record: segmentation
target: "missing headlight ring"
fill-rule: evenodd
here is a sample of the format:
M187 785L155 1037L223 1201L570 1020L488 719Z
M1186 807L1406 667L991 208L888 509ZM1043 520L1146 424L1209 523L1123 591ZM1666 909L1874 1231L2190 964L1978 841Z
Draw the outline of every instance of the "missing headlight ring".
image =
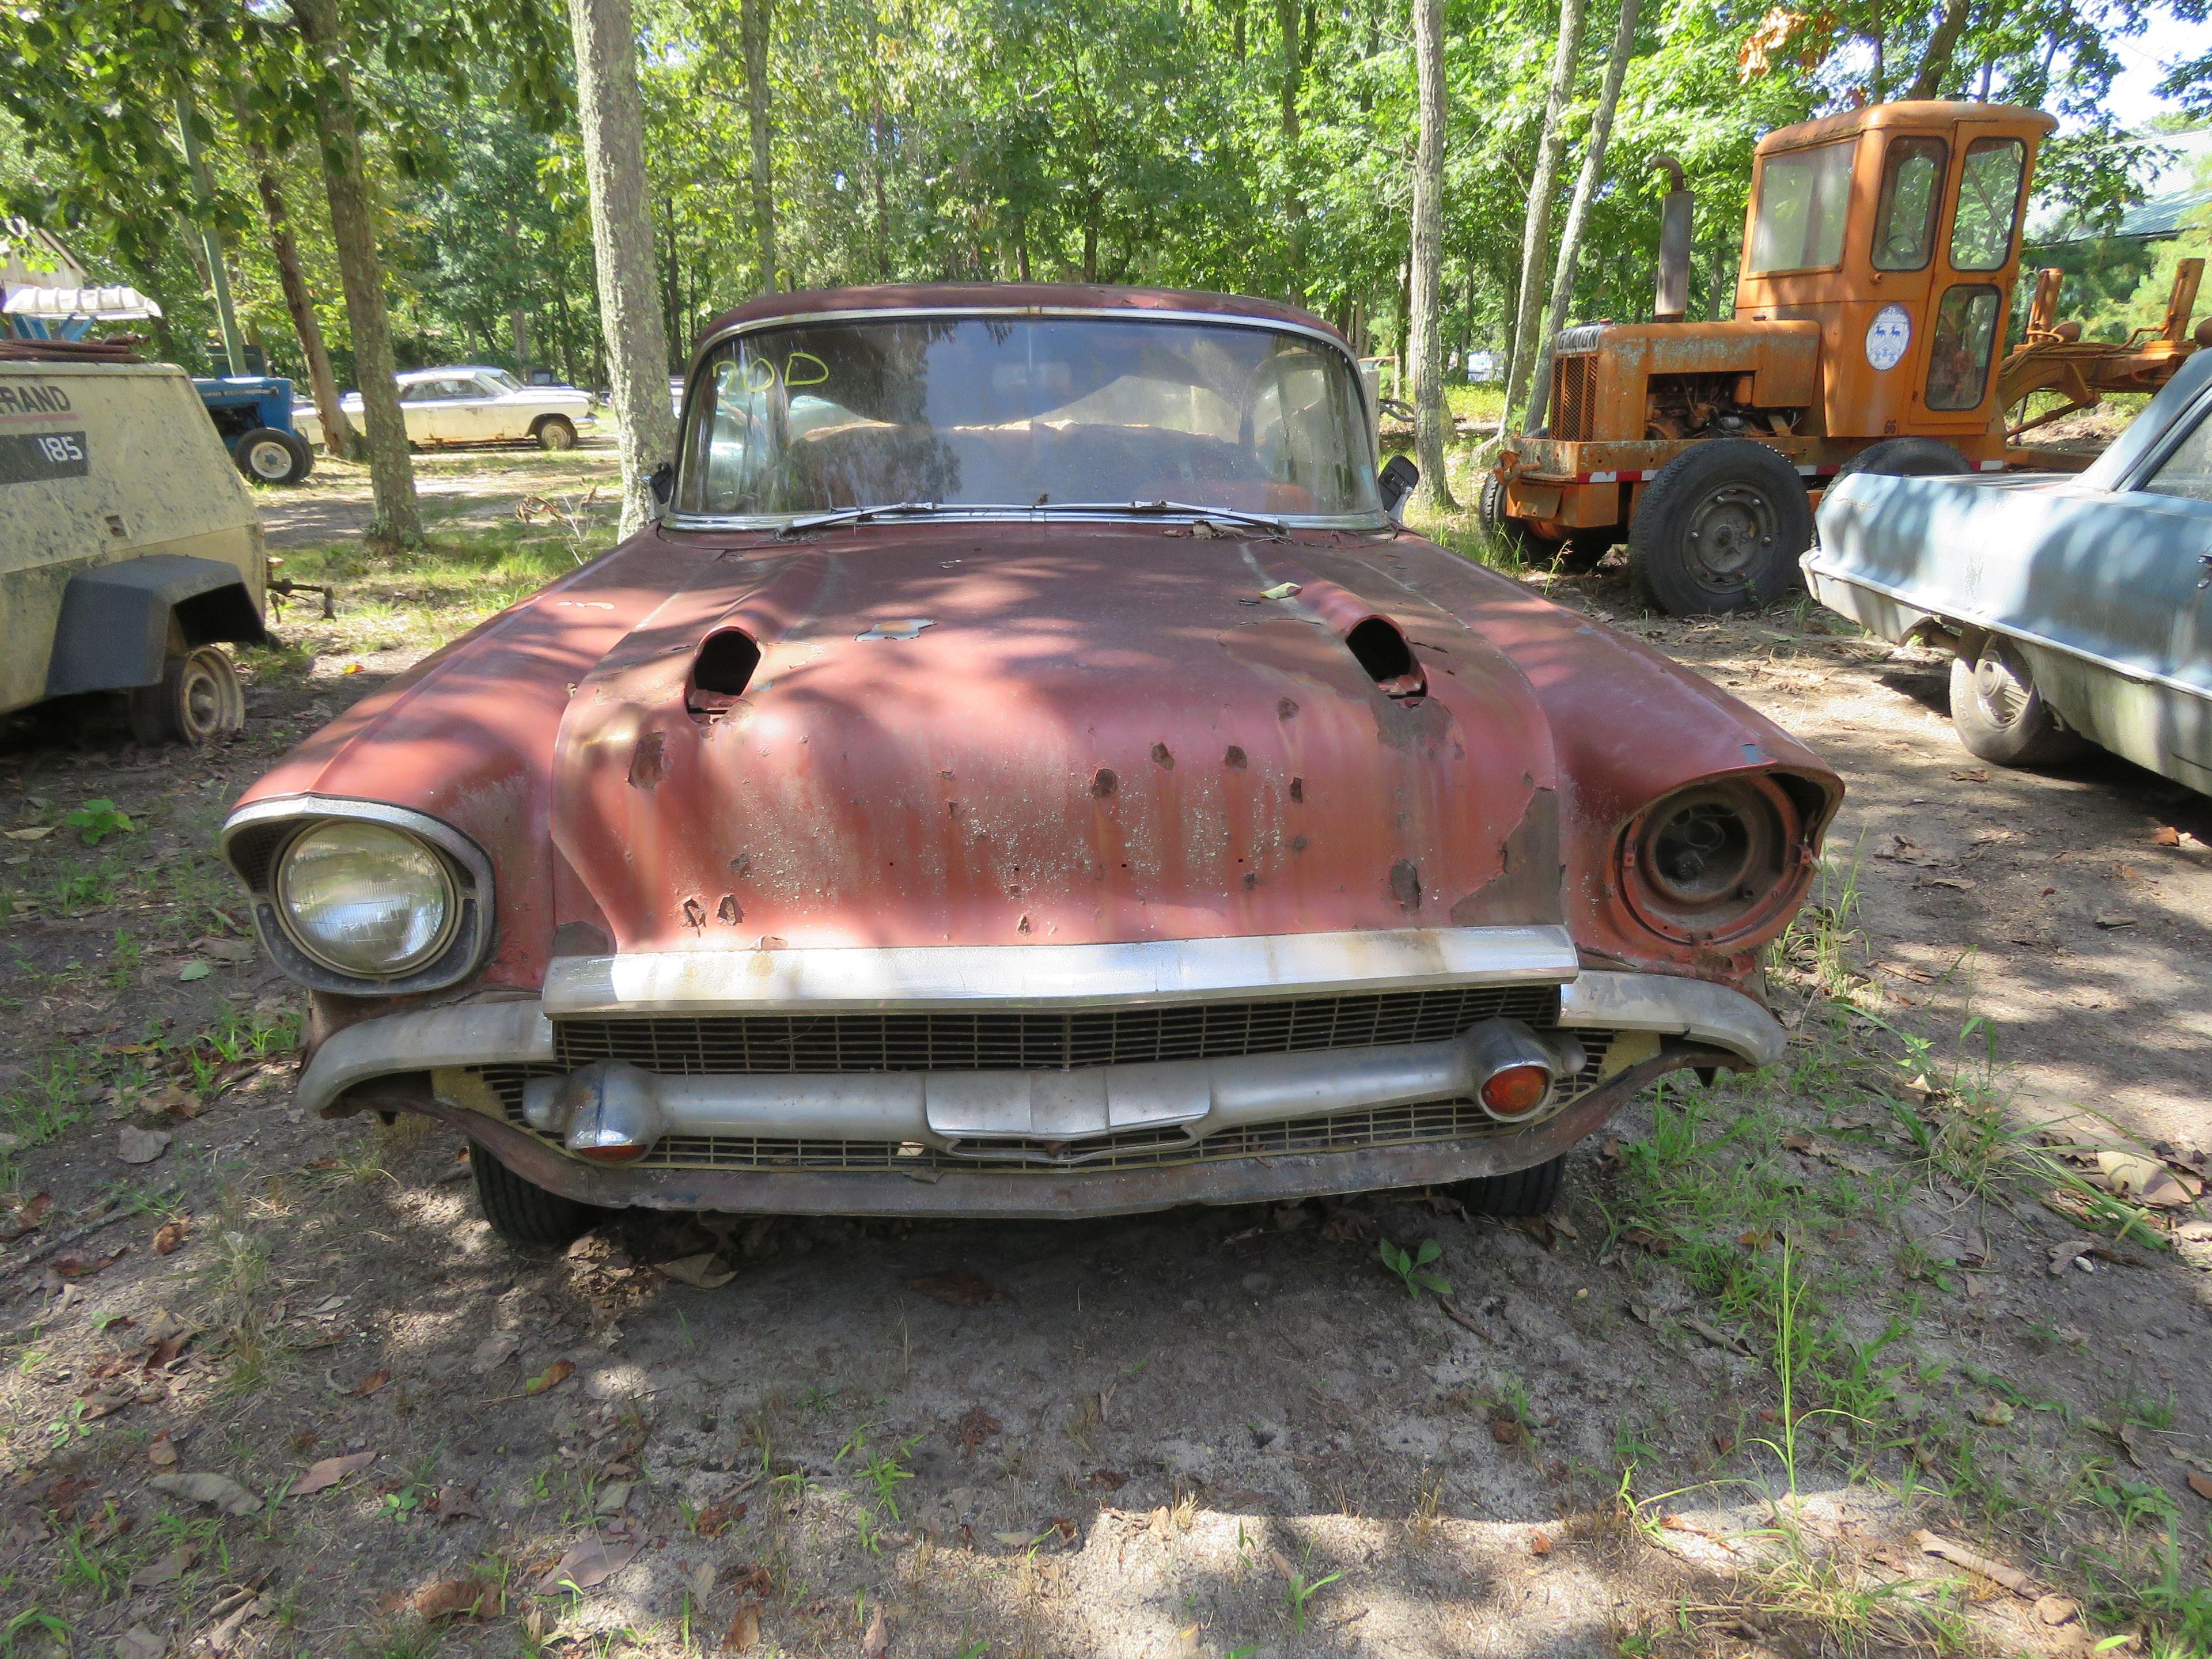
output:
M1626 827L1619 851L1622 896L1640 921L1666 939L1697 945L1729 945L1753 937L1785 921L1806 878L1802 819L1793 799L1770 774L1723 777L1677 791L1645 807Z

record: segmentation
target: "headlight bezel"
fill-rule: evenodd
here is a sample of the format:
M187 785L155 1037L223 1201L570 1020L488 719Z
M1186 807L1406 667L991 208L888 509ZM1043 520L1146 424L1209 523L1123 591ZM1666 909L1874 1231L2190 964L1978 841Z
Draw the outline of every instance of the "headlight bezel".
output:
M1620 896L1630 912L1644 928L1675 945L1735 949L1777 932L1793 914L1808 878L1810 866L1805 815L1792 793L1772 772L1723 774L1685 784L1647 804L1626 823L1616 847ZM1702 844L1711 862L1690 869L1684 855Z
M352 819L320 818L297 828L276 854L271 867L272 908L278 924L293 946L317 965L339 975L384 981L404 979L435 962L449 946L460 921L462 908L459 886L449 860L419 836L391 825ZM291 878L306 844L317 838L347 832L390 837L426 863L436 890L430 896L439 910L436 925L426 943L393 959L380 969L340 961L324 943L313 938L301 903L291 889Z
M322 797L293 797L255 804L234 814L223 830L220 852L246 885L252 897L257 934L268 954L287 975L312 989L351 995L390 996L445 988L471 975L489 956L494 938L493 875L489 858L465 835L428 814L383 803ZM295 846L307 836L335 823L370 823L405 835L426 850L437 863L451 897L450 913L435 949L391 973L380 975L348 971L325 961L298 938L277 896L277 875Z

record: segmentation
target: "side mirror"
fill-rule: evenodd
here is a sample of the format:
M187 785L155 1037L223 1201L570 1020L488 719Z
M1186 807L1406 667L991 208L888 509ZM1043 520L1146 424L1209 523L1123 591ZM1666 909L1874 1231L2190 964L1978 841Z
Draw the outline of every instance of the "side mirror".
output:
M1420 474L1413 463L1402 454L1393 457L1378 472L1378 489L1383 509L1394 523L1402 523L1403 504L1419 481Z
M650 492L658 507L665 511L672 500L675 486L675 470L672 462L663 460L649 473L647 480Z

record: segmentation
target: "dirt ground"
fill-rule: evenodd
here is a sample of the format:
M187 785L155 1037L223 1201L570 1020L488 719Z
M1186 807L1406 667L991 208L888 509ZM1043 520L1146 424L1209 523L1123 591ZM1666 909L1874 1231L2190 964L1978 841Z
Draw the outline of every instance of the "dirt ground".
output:
M249 731L219 750L137 752L113 711L76 708L13 723L0 750L0 1655L765 1655L1011 1656L2086 1654L2107 1639L2152 1656L2212 1651L2212 1230L2201 1203L2141 1209L2105 1192L2147 1169L2185 1194L2212 1133L2204 1082L2212 1041L2212 804L2113 760L2049 776L1983 768L1951 736L1941 661L1865 640L1814 610L1692 623L1644 617L1613 566L1552 590L1688 662L1814 743L1849 781L1821 902L1777 955L1774 1000L1795 1033L1789 1060L1758 1078L1658 1088L1576 1155L1558 1213L1510 1227L1468 1218L1448 1192L1047 1226L619 1218L558 1256L505 1247L478 1218L461 1146L443 1130L301 1120L289 1100L301 1000L256 954L212 837L232 799L281 751L434 641L397 636L389 594L366 634L295 605L251 673ZM525 494L588 487L591 451L544 479L534 458L429 457L453 521L496 521ZM335 470L266 510L301 549L358 523L360 483ZM1380 1249L1428 1242L1447 1291L1407 1288Z

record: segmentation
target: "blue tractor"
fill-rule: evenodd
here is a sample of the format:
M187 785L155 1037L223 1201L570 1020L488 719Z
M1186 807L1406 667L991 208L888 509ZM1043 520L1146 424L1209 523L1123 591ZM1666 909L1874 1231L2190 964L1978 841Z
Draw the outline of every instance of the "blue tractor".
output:
M289 485L303 480L313 468L313 448L293 426L293 381L283 377L245 376L193 380L193 384L240 472L252 483Z

